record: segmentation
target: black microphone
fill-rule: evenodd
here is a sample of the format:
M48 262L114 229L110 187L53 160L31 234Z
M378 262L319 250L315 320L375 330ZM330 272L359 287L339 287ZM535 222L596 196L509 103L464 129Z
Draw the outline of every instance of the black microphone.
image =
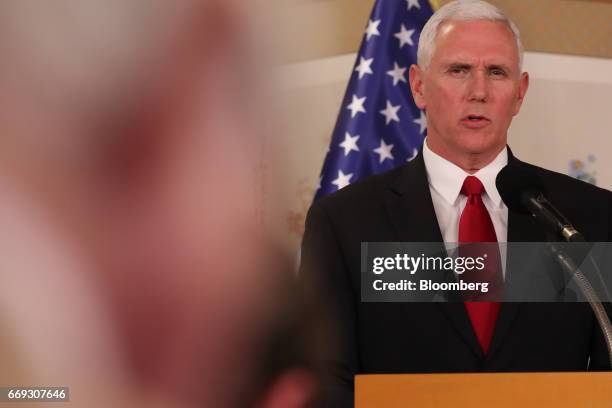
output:
M525 214L531 214L553 232L560 235L568 242L585 242L584 238L558 210L546 199L544 185L540 177L532 170L527 167L514 164L509 164L501 170L496 179L496 186L505 204L510 210ZM568 255L550 242L550 248L556 260L575 282L586 298L592 309L599 325L604 335L610 363L612 368L612 325L606 311L589 281L579 267L585 257L589 258L598 269L590 254L589 249L580 245ZM601 276L597 270L596 275L603 284ZM607 291L604 283L602 287Z
M496 179L496 186L505 204L510 210L524 214L532 215L543 224L552 232L561 236L568 242L585 242L583 235L575 229L572 225L548 200L545 196L545 190L544 185L540 177L533 171L524 166L518 166L513 164L509 164L500 171Z

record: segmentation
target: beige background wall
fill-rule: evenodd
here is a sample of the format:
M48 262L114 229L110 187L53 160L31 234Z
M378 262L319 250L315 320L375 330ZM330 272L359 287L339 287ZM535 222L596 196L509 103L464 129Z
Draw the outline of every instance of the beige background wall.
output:
M612 0L491 0L490 2L504 10L519 26L526 49L532 51L612 58ZM279 31L282 35L283 54L288 62L294 62L340 55L357 51L364 28L372 8L374 0L285 0L286 7L282 8L279 17ZM450 0L440 0L440 4L447 4ZM388 1L405 1L403 0L384 0Z
M526 49L525 68L530 73L532 81L523 109L510 128L510 144L516 154L523 159L557 171L569 173L571 160L580 160L587 174L594 176L598 185L612 189L612 125L612 23L612 1L537 0L531 1L491 0L508 13L520 28ZM270 217L283 217L282 227L288 244L297 248L303 227L303 220L318 181L318 176L344 92L373 2L369 0L290 0L277 28L284 33L280 38L282 53L286 63L281 70L283 100L279 108L279 116L284 118L285 128L279 138L267 141L275 146L267 151L279 153L283 161L282 201Z

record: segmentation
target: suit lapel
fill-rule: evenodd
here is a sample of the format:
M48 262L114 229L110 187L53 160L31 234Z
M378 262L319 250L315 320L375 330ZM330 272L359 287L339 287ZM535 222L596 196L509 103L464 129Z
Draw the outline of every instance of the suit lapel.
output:
M532 217L511 211L508 212L508 229L507 242L539 242L546 241L546 236L544 231L540 228ZM501 306L491 345L489 352L489 357L498 351L509 331L515 319L522 307L522 303L518 302L504 302ZM519 165L523 163L515 158L509 148L509 163L512 162ZM511 248L508 248L508 259L519 256L511 253ZM512 279L511 275L512 271L507 270L506 280Z
M421 152L417 157L403 168L401 174L389 187L390 193L386 198L385 206L396 234L400 241L407 242L443 242L432 201L423 159Z
M442 235L437 220L429 188L422 150L417 157L405 166L399 176L389 187L389 193L385 202L385 206L398 240L404 242L436 242L443 243ZM482 356L483 354L470 322L466 309L462 302L438 302L434 304L442 312L469 347L478 356Z

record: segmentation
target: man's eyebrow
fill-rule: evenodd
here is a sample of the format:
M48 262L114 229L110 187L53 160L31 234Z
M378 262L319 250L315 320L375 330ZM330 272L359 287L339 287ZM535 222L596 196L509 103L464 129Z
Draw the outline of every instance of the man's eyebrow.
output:
M508 65L502 64L491 64L486 66L487 69L490 70L496 69L500 69L506 72L510 72L511 70Z
M449 62L449 63L444 64L445 68L457 68L468 69L473 67L473 65L469 63L463 62Z
M473 64L466 62L460 62L456 61L454 62L448 62L443 65L445 69L471 69L475 66ZM490 64L486 65L486 70L494 70L498 69L507 72L512 72L512 69L506 64L500 64L494 63L496 64Z

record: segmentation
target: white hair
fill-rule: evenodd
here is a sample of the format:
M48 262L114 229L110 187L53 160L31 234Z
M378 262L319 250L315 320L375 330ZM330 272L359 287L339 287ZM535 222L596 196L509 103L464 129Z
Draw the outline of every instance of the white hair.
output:
M436 11L424 26L420 35L417 56L418 65L424 69L429 65L435 48L435 39L440 25L445 22L453 20L458 21L491 20L503 22L512 32L516 42L518 53L519 67L519 71L522 71L523 56L523 48L518 27L498 8L482 0L455 0L445 5Z

